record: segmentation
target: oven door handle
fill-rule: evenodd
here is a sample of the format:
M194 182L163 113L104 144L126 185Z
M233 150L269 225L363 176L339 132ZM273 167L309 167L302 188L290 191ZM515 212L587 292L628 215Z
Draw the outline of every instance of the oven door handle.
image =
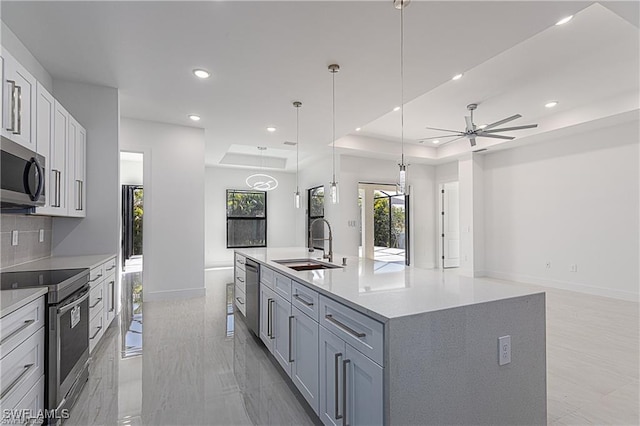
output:
M84 295L77 299L73 302L63 307L58 309L58 314L62 314L72 309L83 302L85 300L89 297L89 291L87 290Z

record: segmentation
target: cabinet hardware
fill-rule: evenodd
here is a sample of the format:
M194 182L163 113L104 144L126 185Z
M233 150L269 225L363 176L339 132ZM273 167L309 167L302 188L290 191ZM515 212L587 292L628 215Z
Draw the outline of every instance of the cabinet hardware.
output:
M342 357L342 353L335 353L334 374L334 384L335 410L334 419L338 420L343 418L343 416L339 414L339 371L338 373L339 365L339 358Z
M348 426L347 407L347 380L348 364L351 362L348 359L343 361L343 420L343 426Z
M15 86L17 93L17 131L12 132L15 133L13 134L21 135L22 110L22 99L21 86Z
M70 310L79 305L91 295L87 289L84 294L80 297L72 302L58 309L58 314L62 314Z
M115 281L110 281L111 289L111 294L110 307L109 312L114 312L115 310Z
M292 321L294 318L294 316L289 316L289 355L288 362L290 363L294 362L292 355L292 326Z
M100 274L93 279L94 280L90 280L87 282L94 282L103 276L101 275L103 274Z
M23 370L13 382L4 390L0 396L0 399L4 399L5 395L9 394L9 393L21 380L34 365L35 364L31 363L23 366Z
M76 206L75 210L77 211L81 211L82 209L82 201L81 197L82 191L82 181L78 180L75 180L76 186Z
M7 81L11 86L10 92L11 96L10 117L10 127L9 127L5 129L11 132L15 132L15 121L16 121L15 117L16 101L15 97L16 89L16 85L15 81L11 80L7 80Z
M275 339L275 335L273 329L274 328L273 325L274 321L273 316L274 312L273 311L273 304L275 303L275 299L270 299L271 307L271 313L270 311L271 317L270 323L271 327L271 333L270 337L271 339Z
M240 304L244 305L245 303L238 297L236 297L236 299Z
M94 338L99 334L101 329L102 329L102 326L98 326L96 332L91 338L90 336L90 340L96 339Z
M366 333L357 332L348 326L337 320L330 314L326 314L325 318L340 328L352 335L358 338L362 338L366 336Z
M294 294L293 297L301 302L305 305L311 307L309 306L313 306L314 304L313 302L309 302L304 299L297 294Z
M115 263L113 266L105 270L108 272L114 269L115 269Z
M237 280L243 283L246 282L244 280L239 277L237 277Z
M30 319L32 320L28 320L24 321L23 325L21 326L17 329L9 334L5 336L1 339L0 344L2 344L6 341L13 336L17 334L35 322L35 319Z
M100 298L98 298L96 302L95 301L94 305L93 305L88 308L92 309L96 307L103 299L101 296Z

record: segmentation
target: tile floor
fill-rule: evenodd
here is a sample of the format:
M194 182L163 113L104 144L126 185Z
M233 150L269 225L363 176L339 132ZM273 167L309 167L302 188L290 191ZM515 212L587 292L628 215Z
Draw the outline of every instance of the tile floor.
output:
M207 297L178 301L144 303L144 342L142 355L122 359L122 327L115 325L109 328L95 353L90 378L66 425L274 425L313 424L314 419L308 415L263 348L249 332L242 321L234 318L226 284L232 281L232 269L206 271ZM545 288L547 295L548 424L553 425L639 425L639 304Z

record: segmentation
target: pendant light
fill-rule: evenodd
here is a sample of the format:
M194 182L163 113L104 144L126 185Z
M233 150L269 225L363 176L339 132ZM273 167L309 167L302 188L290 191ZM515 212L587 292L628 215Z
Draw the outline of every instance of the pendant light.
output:
M401 162L398 164L399 168L398 193L401 194L406 194L407 178L407 165L404 160L404 10L409 4L410 0L394 0L393 3L395 8L400 10L400 53L401 59L400 63L401 85L401 101L400 105L401 117Z
M296 109L296 191L294 195L294 204L296 209L300 209L301 200L299 188L299 111L302 103L298 101L294 101L293 105Z
M330 197L332 204L336 204L339 202L338 183L336 182L335 167L335 76L340 68L338 64L331 64L328 68L332 76L332 142L332 181L330 184Z

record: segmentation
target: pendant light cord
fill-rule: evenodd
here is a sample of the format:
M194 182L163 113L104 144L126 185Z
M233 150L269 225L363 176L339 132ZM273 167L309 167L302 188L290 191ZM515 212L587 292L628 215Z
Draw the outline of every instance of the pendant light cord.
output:
M333 143L332 148L332 161L333 159L332 169L333 183L335 183L335 125L335 76L336 72L335 69L332 73L332 139Z
M404 6L404 0L401 0L400 16L401 18L401 34L400 47L401 59L400 63L401 75L401 164L404 165Z
M296 106L296 193L300 192L299 191L299 106Z

